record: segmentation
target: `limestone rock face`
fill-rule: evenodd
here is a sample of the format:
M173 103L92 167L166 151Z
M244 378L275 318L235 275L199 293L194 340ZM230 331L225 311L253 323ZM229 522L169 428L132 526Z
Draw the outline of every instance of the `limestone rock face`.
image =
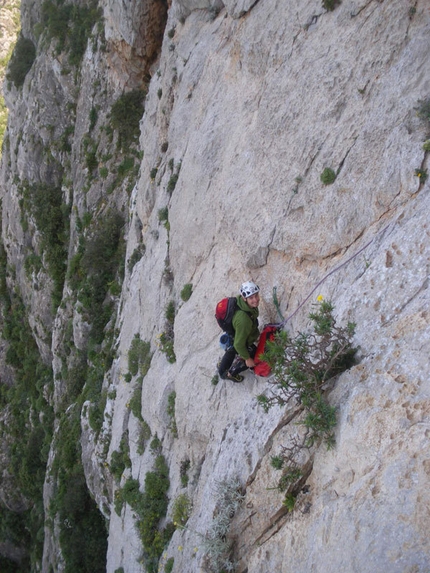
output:
M345 0L330 13L318 1L184 0L120 3L108 0L103 4L105 41L89 42L81 64L79 86L62 69L64 56L40 52L21 89L5 93L11 116L8 131L9 143L2 162L3 242L17 273L10 285L19 285L29 313L29 322L44 360L54 366L57 424L68 389L65 372L75 366L92 333L81 306L73 299L73 283L66 277L61 306L53 313L50 305L48 272L27 278L24 257L41 246L36 232L31 236L21 228L18 180L46 178L45 146L58 138L68 125L67 101L76 109L70 156L52 147L58 169L48 174L62 186L64 200L70 203L69 267L79 249L79 232L87 213L101 223L115 207L125 219L124 278L119 292L105 295L115 311L104 332L112 332L114 353L102 376L103 412L98 431L92 425L94 398L85 394L80 418L82 465L89 491L109 524L106 571L144 572L145 568L135 509L126 503L117 507L118 496L130 478L137 479L143 492L146 474L154 468L153 437L158 438L170 472L169 507L162 527L171 519L175 498L185 493L193 503L186 529L176 529L160 560L161 571L168 558L174 558L173 573L209 571L206 539L219 509L219 483L237 479L243 488L244 500L230 521L231 559L238 573L291 572L427 573L430 567L429 519L429 397L430 304L429 154L422 145L430 136L430 121L424 105L430 99L430 13L426 2ZM300 434L301 409L293 404L264 413L255 396L270 391L270 382L247 371L244 383L212 382L221 352L214 310L218 299L236 294L241 283L250 278L261 286L260 325L279 320L273 301L274 286L291 335L309 329L309 314L318 294L333 302L338 323L356 322L357 362L335 381L327 397L337 411L336 444L329 452L323 445L302 452L304 477L291 513L276 486L279 476L270 459ZM146 94L135 161L138 168L126 183L118 182L117 171L129 150L118 150L109 138L109 113L120 94L145 86ZM148 371L133 374L130 359L136 338L149 344L152 357ZM61 571L58 530L46 528L44 571L55 563ZM126 440L130 462L119 476L112 473L113 461ZM89 174L88 136L97 144L97 167ZM335 181L325 185L321 177L326 167L335 171ZM168 334L173 342L174 361L162 344ZM193 285L189 299L181 295L185 285ZM91 128L91 109L97 109L98 119ZM46 486L45 506L54 493Z
M2 58L5 58L15 43L18 30L17 21L19 17L19 2L10 2L8 3L3 3L0 9L0 29L2 40L0 48L0 54ZM2 80L3 76L1 76Z
M115 78L119 88L132 87L146 82L150 67L158 56L159 46L162 40L167 17L167 9L166 2L150 0L142 2L119 3L112 0L105 3L104 10L106 39L113 44L113 49L109 50L112 56L108 58L111 76Z

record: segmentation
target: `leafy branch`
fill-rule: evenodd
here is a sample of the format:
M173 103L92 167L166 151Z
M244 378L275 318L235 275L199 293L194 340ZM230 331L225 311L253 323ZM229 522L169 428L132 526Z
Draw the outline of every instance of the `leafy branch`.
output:
M294 486L302 475L301 466L298 460L300 452L303 448L309 448L323 440L329 449L334 446L334 429L336 425L336 408L326 401L324 394L330 387L334 377L353 366L356 350L351 343L355 330L355 324L349 322L346 327L338 326L333 315L334 305L329 301L324 301L321 296L314 312L308 314L312 324L311 332L300 333L293 338L287 331L280 331L273 342L268 342L263 359L268 362L272 369L273 376L269 381L272 390L269 395L261 394L256 398L266 412L275 405L282 406L289 404L295 404L304 411L299 424L306 428L300 439L294 438L290 446L283 446L279 455L272 456L272 465L275 469L284 470L278 484L278 490L283 491Z

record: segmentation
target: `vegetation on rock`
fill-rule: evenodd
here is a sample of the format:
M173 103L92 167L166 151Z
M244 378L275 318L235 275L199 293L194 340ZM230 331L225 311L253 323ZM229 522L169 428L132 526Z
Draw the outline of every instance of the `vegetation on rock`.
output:
M258 395L257 400L266 412L275 405L281 406L296 405L299 413L302 413L299 424L305 428L305 432L300 438L296 438L291 445L284 446L280 454L272 457L272 466L284 472L277 485L281 492L295 485L302 475L299 456L302 449L308 449L324 440L329 449L334 445L334 429L336 425L336 408L329 404L325 396L335 377L353 365L356 351L351 341L356 327L352 322L345 327L338 326L333 315L334 307L330 301L324 301L321 296L314 312L309 313L312 325L312 332L300 333L293 338L286 330L280 331L273 342L267 342L267 346L263 359L269 363L272 369L273 376L270 380L271 392Z
M6 78L14 84L16 88L22 87L26 76L30 70L36 57L36 47L30 38L24 38L21 34L17 41L13 52L11 58L6 76Z

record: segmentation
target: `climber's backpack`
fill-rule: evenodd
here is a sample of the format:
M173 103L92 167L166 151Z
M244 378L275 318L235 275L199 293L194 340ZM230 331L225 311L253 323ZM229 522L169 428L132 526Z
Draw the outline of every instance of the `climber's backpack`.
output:
M233 316L238 308L237 301L236 297L226 297L219 301L216 306L215 313L215 317L220 328L229 335L234 336L234 329L232 323Z
M260 335L259 341L257 347L254 360L255 363L254 372L257 376L266 377L270 375L271 369L268 363L261 360L260 357L266 350L266 345L267 341L273 341L275 337L276 332L279 330L279 326L270 325L266 325Z

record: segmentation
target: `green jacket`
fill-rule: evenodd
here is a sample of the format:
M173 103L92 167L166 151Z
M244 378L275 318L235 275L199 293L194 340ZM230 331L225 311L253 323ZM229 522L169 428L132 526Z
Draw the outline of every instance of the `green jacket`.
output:
M237 302L239 309L234 314L232 322L235 331L234 342L234 347L239 356L245 360L249 358L248 346L249 346L258 340L260 334L258 327L258 318L259 312L258 308L250 308L240 295L237 298Z

